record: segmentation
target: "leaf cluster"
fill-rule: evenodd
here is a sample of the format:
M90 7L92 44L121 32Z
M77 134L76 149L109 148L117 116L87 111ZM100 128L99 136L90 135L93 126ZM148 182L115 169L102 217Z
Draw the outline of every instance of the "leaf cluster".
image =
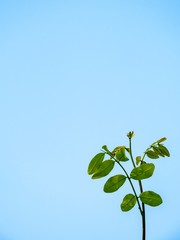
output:
M144 161L146 156L151 159L157 159L160 157L169 157L170 154L167 148L162 144L167 138L162 138L151 144L149 148L146 149L143 156L137 156L135 165L134 160L132 154L131 143L128 148L125 146L119 146L115 147L111 152L106 145L102 146L102 151L94 156L91 160L88 167L88 174L92 175L92 179L98 179L107 176L111 172L115 165L119 165L122 171L122 173L111 176L105 183L103 188L104 192L108 193L112 193L118 190L128 181L132 188L132 193L126 194L122 201L120 205L122 211L129 211L138 203L141 213L140 201L144 204L154 207L159 205L162 203L162 199L160 195L150 190L146 191L141 191L138 195L135 189L134 182L140 182L145 179L152 177L155 169L154 163L148 163ZM130 160L131 158L133 167L130 173L128 173L123 165L126 162ZM129 140L134 136L134 132L129 132L127 136L128 136Z

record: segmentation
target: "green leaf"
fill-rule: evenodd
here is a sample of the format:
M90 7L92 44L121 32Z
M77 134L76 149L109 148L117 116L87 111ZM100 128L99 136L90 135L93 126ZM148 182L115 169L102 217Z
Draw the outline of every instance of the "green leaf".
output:
M96 154L90 162L88 168L88 174L90 175L94 173L95 173L102 163L103 160L105 156L105 153L100 153Z
M168 138L164 137L160 139L156 142L159 143L160 143L167 140L167 139Z
M162 153L163 154L168 157L170 157L170 154L168 150L164 145L160 144L158 145L160 150Z
M109 150L105 144L104 146L103 144L102 149L105 150L108 155L112 157L110 158L113 158L115 154L109 151Z
M144 203L146 204L154 207L160 205L162 203L162 199L160 195L152 191L146 191L140 194L140 200Z
M127 147L123 146L117 146L117 148L116 146L112 152L114 154L119 150L122 148L126 149L125 148Z
M123 161L124 162L129 160L126 155L125 152L125 148L123 147L119 149L116 153L116 159L119 161Z
M109 193L115 192L116 191L124 184L126 180L126 176L122 175L117 175L113 176L107 180L104 186L104 192Z
M131 210L135 205L137 200L136 201L136 197L132 194L127 194L123 199L122 203L121 204L121 210L126 212L127 211Z
M141 161L141 156L137 156L136 159L136 165L138 165Z
M148 150L146 153L148 157L152 159L156 159L159 158L158 154L151 150Z
M106 151L109 151L107 147L107 145L103 145L102 148L103 149Z
M168 139L165 137L162 138L152 143L151 146L156 145L154 144L158 144L165 141L166 140Z
M152 146L153 149L155 153L159 155L160 156L164 157L166 155L162 154L162 153L159 147L155 146Z
M102 163L95 173L92 177L92 179L97 179L105 176L109 174L113 168L115 163L113 160L105 160L107 161L103 161Z
M151 163L145 163L141 165L140 166L133 169L130 174L130 177L135 180L140 180L148 178L152 176L155 168L155 165Z

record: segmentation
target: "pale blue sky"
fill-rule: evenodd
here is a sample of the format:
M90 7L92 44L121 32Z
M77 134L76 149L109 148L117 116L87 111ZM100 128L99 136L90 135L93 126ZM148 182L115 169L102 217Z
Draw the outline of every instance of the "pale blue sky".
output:
M108 240L112 239L137 240L141 239L141 221L137 207L127 213L120 212L119 205L125 193L129 190L128 186L113 194L105 194L102 190L106 178L94 181L87 175L87 167L91 158L99 151L102 145L107 144L110 148L128 144L126 133L132 130L136 133L133 143L135 155L140 155L153 141L165 136L169 139L166 144L171 153L171 158L157 160L154 176L144 182L144 189L157 191L163 198L163 204L156 208L147 207L147 240L180 240L179 185L179 170L180 166L179 155L179 127L180 117L179 113L180 93L180 19L179 15L180 7L179 1L97 1L19 1L0 1L0 67L0 108L1 112L0 125L0 155L1 159L0 176L0 240L69 240L73 239L84 240Z

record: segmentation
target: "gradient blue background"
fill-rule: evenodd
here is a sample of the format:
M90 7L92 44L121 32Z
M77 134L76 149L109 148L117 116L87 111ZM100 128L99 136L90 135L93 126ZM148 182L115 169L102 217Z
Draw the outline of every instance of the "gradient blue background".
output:
M179 130L180 116L179 112L180 94L180 1L99 1L19 1L7 1L0 1L0 115L0 240L69 240L73 239L84 240L107 240L111 239L136 240L141 239L141 221L137 207L127 213L120 212L119 204L126 193L130 191L128 184L115 194L104 194L102 189L106 179L92 181L87 174L87 167L90 160L105 143L111 148L128 144L126 133L134 129L136 135L133 141L134 155L140 155L154 141L165 136L169 139L166 144L171 153L171 158L155 160L156 168L153 178L144 182L144 189L158 192L164 200L163 204L157 208L147 207L147 240L180 240L179 179L180 160L179 155ZM118 168L113 172L119 172Z

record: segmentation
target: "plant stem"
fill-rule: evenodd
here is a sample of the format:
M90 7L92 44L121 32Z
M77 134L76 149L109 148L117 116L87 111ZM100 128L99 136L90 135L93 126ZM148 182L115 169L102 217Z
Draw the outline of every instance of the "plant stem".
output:
M145 205L142 201L142 240L145 240L146 238L146 222L145 209ZM142 182L139 180L139 185L141 194L143 191Z
M142 206L141 210L142 209L141 213L142 219L142 240L145 240L146 238L146 222L145 209L145 205L142 201ZM129 147L130 151L129 152L132 163L134 167L135 169L136 167L133 157L132 152L131 140L131 137L129 137ZM144 192L143 191L143 188L141 180L139 180L138 183L139 183L140 193ZM144 159L145 155L145 153L141 162L141 165Z
M129 152L132 163L134 168L136 168L136 167L133 157L132 152L131 139L130 137L129 139Z
M114 159L116 162L123 170L130 183L131 186L136 198L140 212L143 217L143 211L140 204L139 199L137 195L136 191L131 180L131 179L128 174L124 167L122 166L120 162L118 162L114 157Z
M108 151L104 152L109 155L112 159L114 159L117 164L121 167L125 174L131 186L137 201L138 205L138 207L142 216L143 216L143 209L141 207L140 202L135 189L132 182L130 177L125 169L119 161L117 161L117 159L110 153L112 152L106 152ZM144 238L143 240L145 240Z

